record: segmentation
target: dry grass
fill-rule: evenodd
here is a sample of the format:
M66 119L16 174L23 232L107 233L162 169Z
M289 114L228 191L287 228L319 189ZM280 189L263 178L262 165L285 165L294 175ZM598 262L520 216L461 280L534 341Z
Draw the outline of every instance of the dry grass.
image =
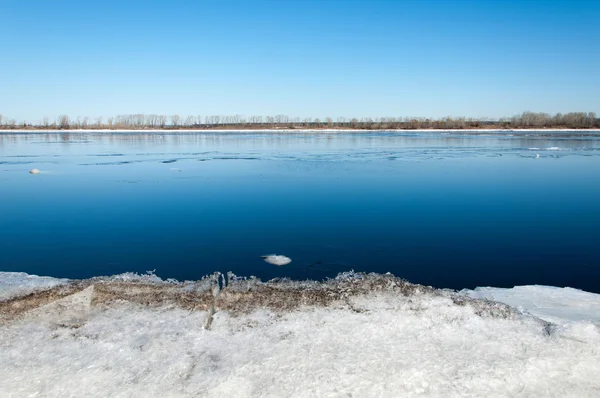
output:
M353 273L323 282L308 281L298 282L283 279L263 282L257 279L241 279L229 274L229 283L219 289L219 280L224 281L223 276L216 274L197 282L174 283L146 280L133 280L125 281L112 278L99 278L77 281L42 291L0 302L0 319L9 320L31 310L81 291L91 285L95 285L91 306L97 308L104 308L125 303L132 303L143 306L154 307L177 307L192 311L207 311L214 305L214 311L226 311L233 315L249 313L257 309L263 308L278 312L287 312L309 306L326 306L337 303L353 309L348 300L353 297L371 295L381 293L393 293L406 297L424 295L449 297L456 305L471 305L477 314L484 317L512 318L517 316L516 310L503 304L482 300L475 300L458 295L450 291L414 284L391 275L361 274Z

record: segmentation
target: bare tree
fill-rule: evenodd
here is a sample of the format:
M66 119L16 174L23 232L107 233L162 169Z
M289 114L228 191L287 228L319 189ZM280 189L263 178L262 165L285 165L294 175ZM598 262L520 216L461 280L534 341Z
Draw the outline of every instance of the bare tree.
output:
M388 129L392 128L403 129L461 129L486 128L561 128L579 129L600 127L600 120L594 112L581 112L559 113L552 115L546 113L528 111L512 117L494 120L490 118L445 117L440 119L417 117L400 117L354 118L338 117L335 121L330 116L324 119L291 117L281 114L270 116L217 115L205 116L203 125L201 116L188 115L183 120L179 115L135 114L120 115L108 118L106 126L102 124L102 118L77 117L74 122L66 115L60 115L51 125L48 117L43 117L37 125L30 124L26 121L17 123L14 119L8 119L0 114L0 127L7 129L36 127L66 129L78 128L83 129L98 129L103 127L111 129L131 129L166 128L169 120L171 127L198 127L241 126L255 128L280 126L297 127L350 127L360 129Z
M281 115L276 115L274 119L276 124L281 124L288 123L289 121L289 117L285 115L283 115L279 114Z
M61 129L68 129L70 128L69 117L66 115L60 115L58 118L58 128Z

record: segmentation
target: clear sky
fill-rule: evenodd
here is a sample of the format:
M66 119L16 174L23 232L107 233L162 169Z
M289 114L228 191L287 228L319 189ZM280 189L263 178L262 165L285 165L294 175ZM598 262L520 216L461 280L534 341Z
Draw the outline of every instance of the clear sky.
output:
M94 117L133 113L213 115L224 114L352 117L405 116L439 117L444 116L493 117L510 116L525 110L550 112L589 111L600 113L600 0L390 1L380 0L166 1L88 0L84 1L0 0L0 114L13 118L37 123L42 117L63 114Z

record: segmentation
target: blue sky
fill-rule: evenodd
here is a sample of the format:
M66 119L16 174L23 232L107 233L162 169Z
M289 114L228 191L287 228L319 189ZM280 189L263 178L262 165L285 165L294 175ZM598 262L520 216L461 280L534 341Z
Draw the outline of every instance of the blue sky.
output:
M45 116L107 116L131 113L144 113L209 115L218 114L268 115L282 114L304 117L453 116L486 117L509 116L526 110L551 112L588 111L600 113L600 0L500 1L386 1L382 0L222 1L66 1L0 0L0 113L8 117L36 122Z

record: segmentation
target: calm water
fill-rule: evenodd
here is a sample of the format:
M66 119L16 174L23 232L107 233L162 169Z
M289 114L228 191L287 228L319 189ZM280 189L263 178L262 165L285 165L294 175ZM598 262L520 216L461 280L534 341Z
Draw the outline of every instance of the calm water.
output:
M75 278L152 270L164 278L196 279L215 271L232 271L239 275L255 275L265 279L285 276L297 279L322 279L346 270L388 272L417 283L450 288L536 284L574 287L600 293L600 134L575 137L557 133L549 138L538 135L470 135L430 133L314 134L301 133L131 134L124 133L94 134L0 134L0 270ZM264 262L258 256L271 253L285 254L294 260L286 267L277 267ZM38 175L27 174L34 167L43 171Z

